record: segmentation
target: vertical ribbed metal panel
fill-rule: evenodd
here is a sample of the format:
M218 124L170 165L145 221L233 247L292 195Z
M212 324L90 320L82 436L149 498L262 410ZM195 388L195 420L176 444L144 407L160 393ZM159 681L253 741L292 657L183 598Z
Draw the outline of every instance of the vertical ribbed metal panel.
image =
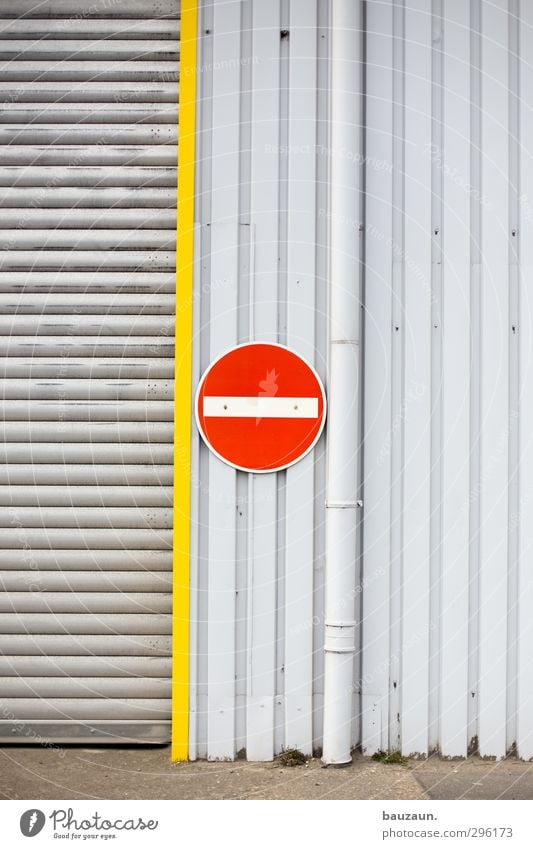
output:
M2 381L0 496L0 739L33 741L39 736L55 740L164 741L170 734L170 652L175 230L177 111L179 64L179 0L96 0L85 9L75 0L8 0L0 5L0 248L0 369Z
M233 0L216 2L202 4L199 88L199 123L195 364L195 380L214 357L232 345L254 339L288 344L310 360L324 379L326 366L327 286L327 86L328 2L303 0ZM191 758L232 759L243 749L250 760L268 760L284 748L297 747L308 754L321 743L324 517L324 442L299 465L276 475L247 476L228 467L208 452L195 436L193 448L193 504L191 584Z
M532 232L531 125L533 20L529 4L510 0L389 0L369 0L367 7L365 432L364 437L365 495L362 642L362 746L367 754L382 748L400 749L406 754L425 754L437 749L445 756L463 756L476 749L482 756L501 757L511 750L527 760L533 755L531 644L531 474L531 325L530 281Z

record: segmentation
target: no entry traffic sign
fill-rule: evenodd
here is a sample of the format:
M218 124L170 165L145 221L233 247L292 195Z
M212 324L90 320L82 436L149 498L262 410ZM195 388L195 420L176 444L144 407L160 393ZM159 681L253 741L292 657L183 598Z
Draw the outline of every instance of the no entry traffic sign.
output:
M323 386L316 372L303 358L284 346L267 343L251 343L235 347L212 363L202 377L196 396L195 410L198 427L202 436L209 447L220 459L240 470L262 473L278 471L295 463L311 450L319 438L325 421L326 405Z

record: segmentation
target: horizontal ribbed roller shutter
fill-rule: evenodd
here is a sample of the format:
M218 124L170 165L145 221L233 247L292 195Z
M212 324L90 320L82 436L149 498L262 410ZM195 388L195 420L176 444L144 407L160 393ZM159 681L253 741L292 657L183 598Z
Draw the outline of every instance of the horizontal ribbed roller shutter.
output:
M179 49L179 0L94 0L82 8L78 0L1 0L0 11L0 353L2 392L0 443L0 739L33 741L41 736L54 741L166 741L170 735L170 677L174 299Z

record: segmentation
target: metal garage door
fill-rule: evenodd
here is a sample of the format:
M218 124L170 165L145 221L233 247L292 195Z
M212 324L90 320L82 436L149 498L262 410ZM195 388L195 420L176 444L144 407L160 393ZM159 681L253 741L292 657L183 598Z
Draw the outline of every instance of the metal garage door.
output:
M177 86L179 63L179 0L39 0L2 0L0 11L0 337L1 414L0 481L0 739L33 741L40 736L54 740L168 740L170 725L171 532Z

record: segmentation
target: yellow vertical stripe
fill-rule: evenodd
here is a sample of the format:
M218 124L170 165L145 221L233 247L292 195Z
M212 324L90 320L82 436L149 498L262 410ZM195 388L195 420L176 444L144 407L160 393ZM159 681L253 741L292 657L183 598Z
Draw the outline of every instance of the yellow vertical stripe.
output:
M193 265L195 134L197 0L181 0L178 171L177 232L177 250L175 358L173 547L172 730L172 760L186 760L188 756L189 678L189 588L190 519L191 400Z

